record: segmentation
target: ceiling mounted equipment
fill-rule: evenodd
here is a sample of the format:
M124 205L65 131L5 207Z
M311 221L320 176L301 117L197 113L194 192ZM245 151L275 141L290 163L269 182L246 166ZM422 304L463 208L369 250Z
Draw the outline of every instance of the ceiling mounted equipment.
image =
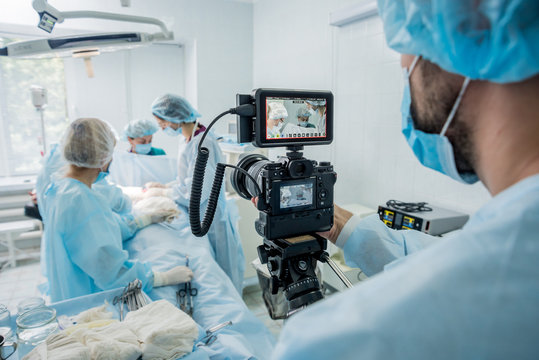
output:
M50 33L53 29L56 23L62 23L65 19L88 18L122 21L155 25L161 27L161 32L151 34L139 32L96 33L50 38L46 38L15 42L11 43L0 49L0 56L5 56L17 58L83 57L89 57L102 53L128 49L149 44L155 42L173 40L174 36L162 21L154 18L93 11L77 11L61 12L48 4L46 0L33 0L33 6L40 16L38 27Z

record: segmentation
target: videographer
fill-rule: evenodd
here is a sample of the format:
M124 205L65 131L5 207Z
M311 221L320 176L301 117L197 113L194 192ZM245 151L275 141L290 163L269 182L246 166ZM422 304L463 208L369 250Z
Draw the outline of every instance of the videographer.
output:
M324 236L343 248L347 264L359 267L373 279L313 305L291 317L282 332L274 355L274 359L535 359L539 357L539 184L539 3L534 0L494 1L378 0L379 9L388 45L403 54L401 59L405 80L402 113L403 133L421 164L468 184L481 180L494 197L472 217L460 233L433 242L431 236L413 230L397 231L389 229L375 215L361 221L345 210L335 206L335 226Z

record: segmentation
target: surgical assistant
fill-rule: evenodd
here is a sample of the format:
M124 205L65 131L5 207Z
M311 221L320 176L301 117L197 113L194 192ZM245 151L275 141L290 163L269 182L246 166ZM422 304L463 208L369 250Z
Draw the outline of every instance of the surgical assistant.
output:
M158 155L166 155L165 151L160 148L153 147L152 142L153 134L158 131L159 128L154 119L137 119L129 122L124 129L124 139L128 141L130 145L130 152L145 155L149 155L153 156Z
M68 128L63 139L63 156L69 165L64 177L53 177L41 197L40 210L44 220L46 248L44 254L51 301L57 301L123 286L137 278L141 280L145 289L150 291L153 286L161 286L189 281L192 277L192 271L181 265L163 273L153 272L148 264L130 260L127 253L122 247L122 230L111 209L111 204L104 195L93 189L93 184L106 176L107 169L112 159L112 154L116 141L110 126L99 119L77 119Z
M343 209L335 206L335 226L325 236L342 248L348 265L360 268L372 278L347 291L315 304L288 320L272 358L281 360L302 358L315 359L539 359L537 340L539 329L539 108L536 100L539 93L539 4L535 1L418 1L379 0L378 5L388 45L403 54L402 59L405 86L402 105L402 132L415 155L422 164L464 184L473 184L480 179L494 197L475 213L460 232L440 239L413 230L397 231L388 228L374 215L362 220Z
M166 134L173 136L183 135L179 137L178 166L178 177L176 182L168 185L168 189L159 189L163 185L152 183L147 184L149 194L155 193L157 195L167 192L187 213L189 205L191 189L198 145L206 128L198 123L197 119L201 116L189 103L185 98L171 94L166 94L156 99L152 105L152 112L159 124ZM231 201L226 201L224 187L219 196L218 206L216 210L214 220L208 234L208 238L215 254L216 261L230 278L241 295L245 263L244 255L236 225L238 218L236 205ZM207 204L217 163L222 161L222 153L214 134L210 132L204 140L204 146L208 148L210 156L206 169L204 185L200 205L204 208Z

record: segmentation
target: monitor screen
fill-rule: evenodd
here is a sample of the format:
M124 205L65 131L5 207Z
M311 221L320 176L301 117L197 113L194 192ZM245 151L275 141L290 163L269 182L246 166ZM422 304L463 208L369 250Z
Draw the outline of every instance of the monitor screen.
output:
M280 187L280 209L287 209L297 207L309 206L313 204L313 182L302 183L293 185L283 186Z
M266 140L272 141L276 141L288 139L296 140L321 138L325 140L327 133L327 124L326 120L327 106L327 100L323 98L273 97L266 97L266 107L265 111L266 119Z

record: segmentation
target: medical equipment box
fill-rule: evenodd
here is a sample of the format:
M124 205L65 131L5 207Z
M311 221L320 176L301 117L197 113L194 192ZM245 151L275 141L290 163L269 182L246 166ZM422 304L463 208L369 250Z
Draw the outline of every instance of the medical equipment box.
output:
M469 220L469 215L428 204L432 211L425 211L409 212L395 209L391 207L379 205L378 210L378 214L381 220L390 228L398 230L417 230L432 235L440 235L455 230L459 229Z

